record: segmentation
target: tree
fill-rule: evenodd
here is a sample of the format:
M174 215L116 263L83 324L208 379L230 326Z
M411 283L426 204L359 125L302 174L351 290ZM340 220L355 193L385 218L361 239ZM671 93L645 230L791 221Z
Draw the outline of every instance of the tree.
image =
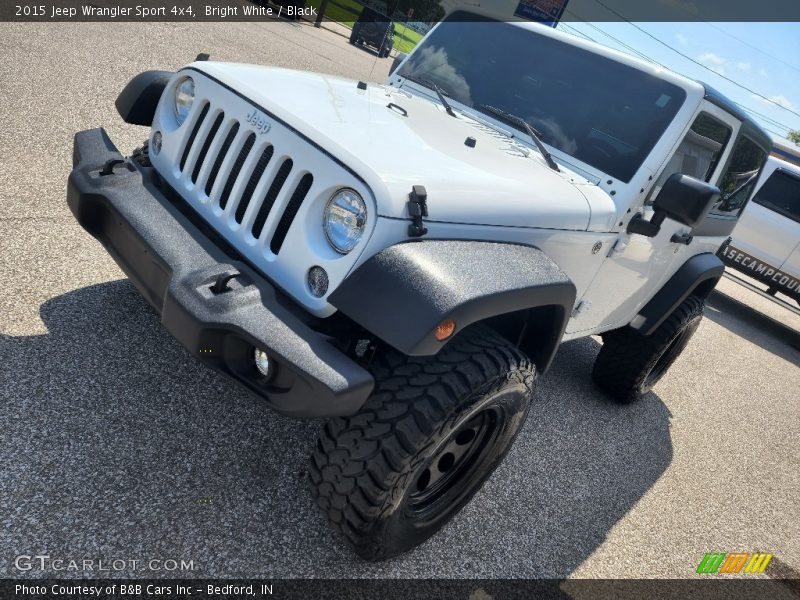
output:
M787 135L787 139L788 139L797 145L800 146L800 130L790 130Z

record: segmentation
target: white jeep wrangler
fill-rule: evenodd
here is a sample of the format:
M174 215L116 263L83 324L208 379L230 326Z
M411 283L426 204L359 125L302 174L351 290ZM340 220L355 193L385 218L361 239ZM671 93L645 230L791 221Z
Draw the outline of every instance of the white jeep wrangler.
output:
M546 372L561 341L592 335L604 337L592 377L611 398L627 403L645 395L679 355L700 322L705 299L725 269L715 254L732 231L747 196L722 203L719 193L764 164L771 140L729 101L700 84L632 58L536 24L506 23L458 12L435 27L382 86L310 73L200 60L174 73L157 71L138 74L120 94L116 105L125 122L152 127L146 146L124 159L101 128L76 134L67 203L82 226L99 240L161 317L164 326L196 357L227 375L285 415L328 418L312 456L309 476L319 505L364 558L377 559L399 554L428 538L464 506L506 454L525 419L537 376Z

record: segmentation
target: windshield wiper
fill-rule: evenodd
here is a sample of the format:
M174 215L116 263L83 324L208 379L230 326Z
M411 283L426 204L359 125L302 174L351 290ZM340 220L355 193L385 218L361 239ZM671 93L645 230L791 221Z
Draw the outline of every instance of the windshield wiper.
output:
M518 116L491 105L481 104L479 108L493 115L510 124L520 126L524 128L551 169L560 172L559 168L552 156L545 147L536 131L531 126L527 121Z
M444 107L448 115L454 117L458 117L448 101L440 87L435 83L429 80L424 79L411 76L402 76L408 80L414 82L434 90L436 93L441 103Z

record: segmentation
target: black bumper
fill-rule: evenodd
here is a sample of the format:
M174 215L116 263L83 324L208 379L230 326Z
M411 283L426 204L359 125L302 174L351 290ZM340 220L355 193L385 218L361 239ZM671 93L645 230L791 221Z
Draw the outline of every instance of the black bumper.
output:
M73 158L74 167L69 179L67 201L78 222L101 243L149 303L157 310L166 329L197 358L237 381L283 414L306 417L345 415L359 410L375 385L371 374L334 346L329 338L310 327L307 314L244 262L231 258L183 213L180 204L159 189L159 179L153 168L143 168L124 160L103 129L94 129L75 134ZM268 380L258 372L252 360L255 347L267 350L275 369ZM224 292L215 292L211 287L223 273L237 273Z

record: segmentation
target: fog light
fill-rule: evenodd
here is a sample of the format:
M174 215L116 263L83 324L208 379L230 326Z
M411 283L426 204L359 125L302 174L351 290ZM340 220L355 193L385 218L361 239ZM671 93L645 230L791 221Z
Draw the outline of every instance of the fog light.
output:
M271 361L267 353L263 349L256 348L254 352L254 362L257 369L264 377L269 377L271 374Z
M443 321L436 327L435 332L435 336L438 341L443 341L447 339L452 336L456 328L456 323L452 319L448 319Z
M161 151L162 145L162 134L160 131L156 131L152 137L151 148L153 155L157 155Z
M315 266L308 270L308 285L312 294L316 297L321 297L325 295L328 289L329 281L327 272L321 267Z

